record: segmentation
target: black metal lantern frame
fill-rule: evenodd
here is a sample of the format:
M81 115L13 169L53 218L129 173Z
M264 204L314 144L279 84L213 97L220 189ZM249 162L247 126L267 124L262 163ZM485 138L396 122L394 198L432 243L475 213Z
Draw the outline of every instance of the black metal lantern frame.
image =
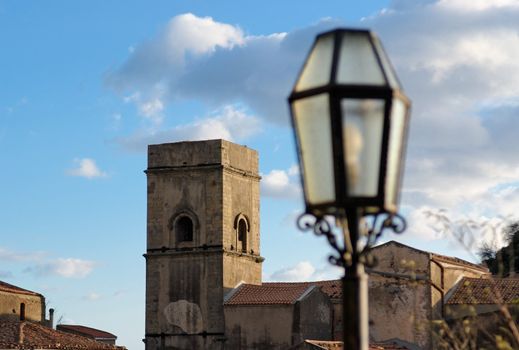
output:
M305 89L297 89L297 84L288 99L291 107L292 125L297 134L297 119L295 115L294 104L305 99L321 95L327 95L329 109L328 114L331 136L333 156L334 200L314 204L308 197L305 181L305 168L312 165L305 164L304 150L302 146L300 137L296 136L297 151L300 160L301 176L305 189L306 213L310 213L319 218L325 215L344 216L346 211L361 208L362 214L376 214L382 212L393 214L397 212L398 190L392 201L388 202L387 197L387 189L388 153L392 123L392 113L396 99L404 105L405 113L401 135L402 143L398 152L399 163L397 171L396 187L400 186L409 114L410 102L401 90L400 85L378 39L374 34L367 30L351 29L337 29L317 36L311 52L315 49L318 42L324 37L333 36L333 50L330 73L327 83ZM365 196L359 196L351 194L347 179L348 166L346 162L343 116L347 113L341 104L345 99L380 101L383 105L383 120L377 189L375 195ZM383 75L384 84L346 83L340 82L337 78L341 51L340 46L345 35L359 35L367 37L378 65ZM300 75L304 72L306 64Z
M368 252L385 230L389 229L397 233L404 232L406 224L405 219L396 213L402 175L404 154L406 146L410 101L403 93L399 82L378 38L368 30L348 29L338 29L318 35L289 98L292 125L294 129L305 199L306 213L299 218L298 225L303 230L312 230L317 236L325 236L335 252L329 259L331 263L344 268L344 275L342 279L343 301L343 337L345 349L367 350L369 341L367 277L363 266L373 266L375 260ZM342 236L336 233L330 218L335 217L338 228L342 229Z

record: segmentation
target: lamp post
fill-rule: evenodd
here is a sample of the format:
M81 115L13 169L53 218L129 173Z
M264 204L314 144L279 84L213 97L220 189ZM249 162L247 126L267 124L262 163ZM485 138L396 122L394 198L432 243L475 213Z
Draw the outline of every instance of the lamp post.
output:
M312 229L318 235L325 235L336 254L329 257L332 263L344 268L343 287L343 332L344 349L368 349L367 277L363 266L370 263L369 249L387 228L399 233L405 229L405 220L397 214L397 209L408 126L410 102L403 92L393 69L377 37L371 31L352 29L337 29L317 36L289 98L292 122L295 134L305 200L306 212L297 222L302 229ZM339 234L331 225L329 217L335 217L337 225L342 229Z

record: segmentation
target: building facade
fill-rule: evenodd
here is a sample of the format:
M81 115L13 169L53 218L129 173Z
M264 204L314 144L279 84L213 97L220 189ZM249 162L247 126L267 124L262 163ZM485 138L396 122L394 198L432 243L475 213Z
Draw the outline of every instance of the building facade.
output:
M261 266L263 259L260 255L259 234L259 189L258 156L256 151L223 140L197 141L148 146L147 186L148 190L146 273L146 320L145 341L147 349L221 349L226 339L223 304L224 296L240 283L261 284Z
M445 304L451 291L466 277L481 279L487 279L491 277L487 268L457 258L436 254L411 247L394 241L374 247L372 251L378 262L374 269L368 270L369 279L370 336L375 340L380 341L393 338L397 338L415 346L419 349L434 349L433 335L431 331L432 321L445 319Z
M306 340L323 341L341 340L342 335L342 293L340 281L327 281L292 283L263 283L261 273L262 258L260 254L258 154L254 150L222 140L210 140L153 145L148 147L147 197L146 304L146 319L145 342L147 350L200 349L286 349L304 344ZM490 274L486 268L455 258L434 254L392 241L371 249L378 261L377 266L369 271L370 340L379 343L395 341L409 349L433 349L434 345L431 330L431 321L444 318L446 301L450 292L464 277L487 278Z
M45 300L44 296L38 293L31 291L0 281L0 320L12 321L19 320L26 320L43 323L45 322Z

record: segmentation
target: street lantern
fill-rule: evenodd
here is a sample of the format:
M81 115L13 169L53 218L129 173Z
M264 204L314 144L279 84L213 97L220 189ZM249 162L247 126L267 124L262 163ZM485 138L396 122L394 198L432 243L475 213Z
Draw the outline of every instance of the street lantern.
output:
M343 332L344 350L368 350L368 310L367 277L363 267L372 261L368 251L386 228L400 234L405 228L405 221L397 212L409 118L410 101L403 93L395 73L377 37L369 30L337 29L318 35L300 73L289 99L293 127L295 133L305 199L306 212L297 222L302 229L312 229L318 235L325 235L336 254L330 256L330 262L344 268L344 276L342 280L343 300ZM331 215L335 217L337 225L341 228L342 236L336 233L328 219ZM372 216L371 220L363 220L362 229L359 224L364 216ZM309 223L307 217L314 218Z
M372 32L364 30L338 29L318 35L289 98L293 125L295 130L307 212L320 216L328 214L337 215L347 208L362 208L367 213L382 211L396 213L409 114L410 101L402 92L400 84L378 39Z

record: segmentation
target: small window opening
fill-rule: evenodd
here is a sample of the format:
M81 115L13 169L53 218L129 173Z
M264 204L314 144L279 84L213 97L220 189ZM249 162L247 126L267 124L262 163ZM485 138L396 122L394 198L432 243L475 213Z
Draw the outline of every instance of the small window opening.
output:
M187 216L183 216L177 220L176 227L175 225L176 237L177 243L184 242L192 242L193 240L193 224L192 220L188 217Z
M247 250L247 224L245 220L244 219L240 219L238 225L238 236L239 248L241 245L241 250L244 252L248 251Z
M26 304L22 303L20 305L20 321L24 321L25 319L25 305Z

